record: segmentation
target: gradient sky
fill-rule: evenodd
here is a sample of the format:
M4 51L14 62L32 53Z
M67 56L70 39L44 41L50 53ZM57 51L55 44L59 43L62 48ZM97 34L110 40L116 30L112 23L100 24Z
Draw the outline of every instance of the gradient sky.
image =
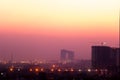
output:
M32 60L36 59L41 60L59 59L61 49L73 50L75 53L75 58L78 59L90 59L91 57L91 46L94 45L100 45L101 42L106 42L106 45L114 47L118 47L118 36L119 32L118 31L119 27L118 26L119 22L118 20L119 16L120 0L0 0L0 59L3 60L9 60L10 58L10 54L13 53L14 59L15 60Z

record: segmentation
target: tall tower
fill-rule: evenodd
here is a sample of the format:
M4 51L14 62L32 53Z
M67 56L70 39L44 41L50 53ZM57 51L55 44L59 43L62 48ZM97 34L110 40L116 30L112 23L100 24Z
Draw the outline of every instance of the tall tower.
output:
M120 63L120 54L119 56L120 52L119 54L120 48L114 48L107 46L92 46L92 67L94 68L103 69L108 68L106 69L116 70L117 66L119 69L120 65L119 67Z
M110 64L110 58L111 48L106 46L92 46L92 67L95 68L107 68Z

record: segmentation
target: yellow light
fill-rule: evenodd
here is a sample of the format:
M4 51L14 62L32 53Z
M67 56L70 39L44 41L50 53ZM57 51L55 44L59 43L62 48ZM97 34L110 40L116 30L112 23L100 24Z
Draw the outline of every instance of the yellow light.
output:
M57 65L52 65L53 68L57 67L55 66Z
M58 69L58 72L61 72L61 69Z
M32 72L33 71L30 67L29 71Z
M10 71L13 71L13 68L10 68Z
M51 72L55 71L53 70L55 69L51 69Z
M38 72L39 70L40 69L36 68L35 71Z
M75 70L71 68L70 71L73 72Z
M42 73L44 70L42 67L41 69Z

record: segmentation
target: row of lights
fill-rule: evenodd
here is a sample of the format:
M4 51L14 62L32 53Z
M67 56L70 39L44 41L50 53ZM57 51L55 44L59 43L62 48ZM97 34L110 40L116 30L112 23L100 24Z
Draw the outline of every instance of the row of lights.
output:
M92 71L96 72L100 71L102 73L107 73L109 71L106 69L99 69L101 70L96 69L92 70L94 69L87 69L87 72L94 72ZM38 73L39 72L44 72L44 68L39 69L41 68L36 68L34 69L30 68L29 70L30 72L34 72ZM68 71L72 72L76 71L72 68L70 69L65 69L63 70L59 68L60 69L57 69L58 72L62 72L63 71L68 72ZM52 68L49 70L52 72L56 71L56 69ZM12 72L14 71L14 68L9 68L9 71ZM78 72L82 72L82 70L80 69L78 69ZM1 72L0 75L3 76L5 74ZM21 71L20 67L19 69L18 67L17 71Z
M14 68L10 68L9 71L12 72L14 71ZM17 71L21 71L20 67L19 69L18 67Z
M52 72L56 71L61 72L63 71L68 72L68 71L72 72L76 71L72 68L70 69L65 69L63 70L59 68L57 70L53 68L51 68L50 71ZM29 71L32 72L33 71L38 72L42 71L40 72L44 72L44 69L42 67L41 69L37 68L34 69L30 68ZM78 69L78 72L82 72L82 70L80 69ZM89 69L86 71L91 72L91 70Z
M50 71L53 72L57 70L59 72L64 71L68 72L68 71L72 72L76 71L72 68L68 69L61 70L63 69L58 68L58 69L51 68ZM34 68L36 69L30 68L29 71L31 72L35 72L33 71L38 72L44 72L45 71L44 68ZM87 72L94 72L92 71L97 72L98 72L98 69L93 69L95 70L91 69L87 69ZM103 72L107 72L109 70L105 69L100 69L99 71ZM11 72L14 71L14 68L9 68L10 73ZM78 69L78 72L82 72L84 70ZM21 71L20 67L19 69L18 67L17 71Z
M34 69L30 68L29 71L32 72L32 71L39 72L39 71L43 72L45 70L43 68L39 69L40 68L36 68Z
M36 72L41 72L39 71L44 72L44 69L43 68L39 69L41 68L36 68L34 69L30 68L29 71L31 72L35 71ZM74 70L72 67L70 70L68 69L63 70L67 72L68 71L69 71L73 72ZM49 70L52 72L57 71L55 70L57 69L52 68ZM10 68L9 71L12 72L14 71L14 68ZM58 73L59 72L64 71L59 68L58 70L57 68ZM80 69L77 71L81 72L83 70ZM17 71L21 71L22 70L18 68Z

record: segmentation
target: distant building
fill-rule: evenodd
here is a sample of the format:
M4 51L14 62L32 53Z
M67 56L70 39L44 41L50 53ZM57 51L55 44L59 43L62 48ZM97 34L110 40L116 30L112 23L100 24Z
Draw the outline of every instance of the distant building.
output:
M73 62L74 58L74 52L72 51L70 51L63 49L62 48L60 58L62 63L66 63Z
M120 66L120 51L119 53L120 49L120 48L112 48L108 46L92 46L92 67L94 68L98 68L102 69L107 68L117 68L115 67Z

